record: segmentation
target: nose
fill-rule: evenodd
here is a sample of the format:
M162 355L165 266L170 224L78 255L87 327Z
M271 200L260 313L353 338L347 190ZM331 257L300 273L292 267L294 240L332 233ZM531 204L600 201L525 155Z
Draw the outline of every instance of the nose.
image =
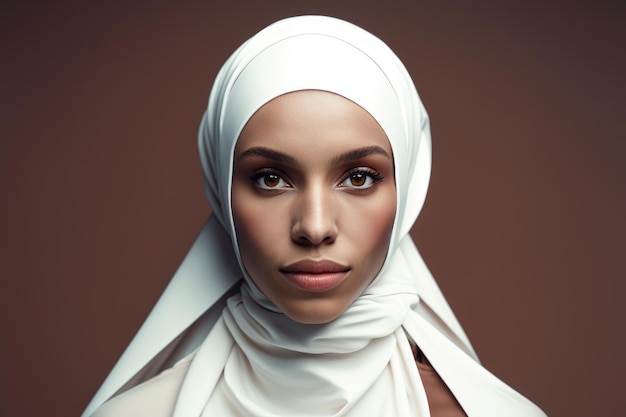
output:
M331 191L325 190L321 187L310 187L312 188L299 194L293 208L292 227L291 233L293 241L300 245L311 246L333 243L336 239L338 232L338 226L337 222L338 210L336 200Z

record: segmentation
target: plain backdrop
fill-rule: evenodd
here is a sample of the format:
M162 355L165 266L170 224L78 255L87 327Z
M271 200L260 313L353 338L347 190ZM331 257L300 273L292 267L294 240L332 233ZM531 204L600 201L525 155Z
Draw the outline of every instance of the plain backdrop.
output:
M413 237L487 368L542 407L551 416L619 415L626 407L624 384L626 339L624 331L626 173L624 53L626 13L623 2L410 0L364 1L247 0L235 1L12 1L0 5L0 191L0 267L2 306L0 414L4 416L78 416L143 321L211 211L204 197L195 136L213 79L222 63L239 44L275 19L298 14L327 14L347 19L376 34L392 47L408 67L431 117L434 153L432 180L425 207L413 231Z

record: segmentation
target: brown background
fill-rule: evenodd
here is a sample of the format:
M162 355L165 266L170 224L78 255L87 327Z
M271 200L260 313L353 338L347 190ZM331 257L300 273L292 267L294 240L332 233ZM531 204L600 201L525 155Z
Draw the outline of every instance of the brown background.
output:
M407 64L432 118L434 166L429 198L413 233L421 251L475 345L486 367L540 405L551 416L619 415L625 408L624 265L625 160L624 7L619 2L465 1L236 1L32 2L3 0L0 25L1 75L0 185L2 192L1 234L2 354L0 414L4 416L78 416L137 329L180 262L210 210L204 199L195 141L196 130L213 79L222 62L244 40L279 17L308 13L330 14L353 21L383 38Z

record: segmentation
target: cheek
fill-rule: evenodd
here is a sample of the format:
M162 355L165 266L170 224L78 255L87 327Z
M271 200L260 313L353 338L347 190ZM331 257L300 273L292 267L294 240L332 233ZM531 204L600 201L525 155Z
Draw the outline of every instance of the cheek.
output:
M386 200L380 204L372 217L369 221L369 225L370 235L367 237L369 241L374 243L372 250L372 261L376 263L373 267L378 272L382 266L386 257L388 251L390 239L396 212L396 196L394 187L393 192L387 193Z
M362 277L362 285L367 286L375 277L381 269L387 254L396 211L396 196L395 187L386 187L386 188L373 199L367 201L363 207L355 207L350 212L351 247L360 260ZM354 216L355 211L362 214L358 216Z
M249 268L247 260L253 258L252 253L256 252L258 244L256 236L260 233L256 230L260 222L258 213L249 197L242 191L240 186L235 183L232 190L232 212L239 249L242 259L247 268Z
M276 210L270 210L261 203L248 191L234 184L232 192L232 208L233 218L240 254L245 267L249 275L254 278L275 256L272 252L277 247L273 244L271 245L267 242L277 242L282 228L279 221L281 217L276 215Z

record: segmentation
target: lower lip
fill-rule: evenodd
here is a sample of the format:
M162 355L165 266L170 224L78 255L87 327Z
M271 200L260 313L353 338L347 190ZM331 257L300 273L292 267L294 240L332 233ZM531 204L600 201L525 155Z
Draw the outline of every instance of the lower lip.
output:
M315 292L322 292L327 291L335 287L345 279L349 272L348 270L343 272L314 273L296 272L283 272L283 274L289 282L298 288L306 291Z

